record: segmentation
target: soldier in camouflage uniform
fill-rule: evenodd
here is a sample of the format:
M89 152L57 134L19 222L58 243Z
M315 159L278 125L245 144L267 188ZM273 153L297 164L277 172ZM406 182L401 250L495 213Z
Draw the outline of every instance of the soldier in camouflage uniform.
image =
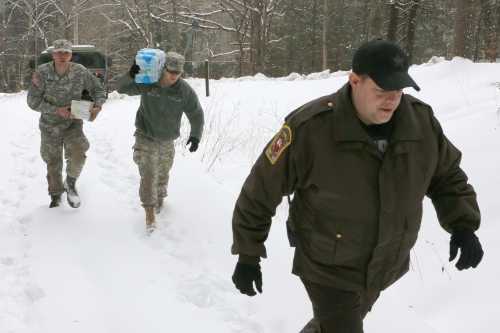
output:
M196 93L181 76L184 64L184 57L174 52L167 52L166 57L166 62L159 81L152 84L139 84L134 82L135 75L140 71L139 66L134 63L127 74L120 78L118 82L118 92L130 95L140 95L141 99L135 122L136 127L133 160L138 166L141 178L139 195L146 214L146 227L151 232L155 225L155 212L159 213L163 205L163 201L166 196L170 170L173 164L175 152L174 147L174 140L179 137L182 114L185 113L191 125L191 133L187 142L190 146L189 150L195 153L202 135L204 120L204 115Z
M73 118L70 110L71 100L82 100L82 96L89 95L95 101L91 111L90 122L95 119L106 99L104 90L98 78L83 66L79 64L71 62L72 50L72 43L66 40L56 40L51 51L53 61L39 66L33 74L31 85L28 92L27 101L30 108L41 113L39 124L41 135L41 155L47 166L48 191L51 198L50 208L57 207L60 203L62 193L66 191L68 202L73 209L79 207L80 203L75 184L83 168L86 158L85 154L89 147L89 143L82 130L83 120ZM62 174L63 162L63 151L67 163L66 168L66 179L63 184Z

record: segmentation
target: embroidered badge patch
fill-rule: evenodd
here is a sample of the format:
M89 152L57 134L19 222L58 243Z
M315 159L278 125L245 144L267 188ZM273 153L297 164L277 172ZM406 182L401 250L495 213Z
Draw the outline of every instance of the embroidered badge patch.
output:
M265 154L268 159L273 166L285 149L289 146L292 141L292 133L290 127L285 124L280 130L274 137L272 141L266 149Z

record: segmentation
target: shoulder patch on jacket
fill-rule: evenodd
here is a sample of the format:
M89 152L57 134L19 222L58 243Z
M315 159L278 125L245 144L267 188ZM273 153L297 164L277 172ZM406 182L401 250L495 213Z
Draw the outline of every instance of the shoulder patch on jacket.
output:
M309 102L306 104L291 112L285 119L286 123L290 125L292 128L296 128L308 120L321 113L328 111L332 111L334 107L335 103L335 94L324 96Z
M273 166L276 163L283 152L290 145L292 141L292 133L291 128L287 125L283 125L279 132L275 135L273 139L266 149L265 154L268 159Z

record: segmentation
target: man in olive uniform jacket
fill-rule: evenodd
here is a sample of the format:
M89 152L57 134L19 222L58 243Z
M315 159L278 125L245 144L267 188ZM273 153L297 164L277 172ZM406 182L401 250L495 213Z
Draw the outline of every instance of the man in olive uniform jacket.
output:
M165 63L160 80L152 84L139 84L134 81L135 75L139 73L140 67L134 62L128 73L121 77L118 83L118 92L130 95L140 95L141 99L135 122L136 130L133 158L138 167L141 178L139 194L145 213L146 226L149 231L153 230L156 222L155 213L159 213L163 205L164 199L167 195L167 190L169 175L175 155L174 140L179 138L182 114L186 114L191 126L190 136L187 142L190 146L190 152L196 152L201 139L204 123L204 114L195 91L186 81L181 78L185 61L183 56L175 52L167 52Z
M420 88L408 74L408 57L397 44L381 40L374 40L361 46L355 53L348 83L335 93L309 102L286 117L285 123L257 160L244 184L235 206L232 223L233 231L232 253L240 256L233 275L233 281L241 293L251 296L262 291L262 278L259 261L267 256L264 244L277 206L284 196L292 196L288 223L290 240L296 245L292 272L300 277L312 302L314 318L301 332L363 333L363 319L383 290L392 284L408 271L410 250L416 242L422 216L422 201L426 195L432 200L441 226L451 234L450 261L455 258L459 248L461 253L456 266L460 270L478 266L484 252L474 232L480 225L480 214L474 190L460 167L461 153L446 137L430 106L401 91L406 87Z

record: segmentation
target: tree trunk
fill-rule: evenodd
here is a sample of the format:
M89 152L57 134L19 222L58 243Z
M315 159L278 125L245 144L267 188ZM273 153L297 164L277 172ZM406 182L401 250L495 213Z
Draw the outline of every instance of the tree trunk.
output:
M389 4L389 20L387 32L387 39L391 41L396 41L397 37L397 30L399 18L399 6L398 1L397 1L392 0Z
M455 22L454 35L454 56L466 57L465 56L466 33L467 17L467 12L468 4L471 0L456 0L457 5L456 6Z
M75 23L70 21L72 20L68 17L70 16L68 15L64 17L64 24L63 22L64 28L64 39L68 40L72 40L72 39L74 36L74 29L73 24Z
M267 2L263 0L258 0L254 2L255 6L258 10L258 12L252 10L251 16L251 20L252 30L251 35L252 43L251 47L254 52L254 74L259 73L257 72L265 73L266 69L267 44L269 35L270 23L267 11Z
M316 71L316 61L317 39L317 24L319 20L318 19L318 12L317 8L318 0L313 0L312 16L311 25L311 27L312 25L310 43L311 41L310 48L310 67L309 71L313 72Z
M73 21L73 44L79 44L79 13L77 13L78 0L74 0L73 5L74 16Z
M407 34L406 41L406 51L407 51L410 63L412 62L414 45L415 39L415 33L417 21L416 18L417 18L417 14L420 4L420 0L413 0L412 6L409 13L408 22Z
M323 6L323 10L322 41L322 70L326 70L328 67L327 37L328 17L329 19L328 10L328 0L324 0Z
M177 13L178 11L178 5L176 0L172 0L172 7L173 19L174 23L172 26L172 35L168 37L171 38L173 47L176 51L179 47L179 31L177 23L178 17ZM207 49L207 56L209 51Z
M262 25L260 23L260 18L256 13L251 13L251 53L252 75L262 71L261 62L261 53L262 51L260 42Z
M363 9L363 15L362 19L363 25L363 35L361 40L364 41L368 41L370 37L370 27L371 17L373 13L373 12L371 8L371 0L366 0Z
M239 54L237 58L238 63L237 70L237 74L240 78L242 76L243 70L244 51L244 47L242 37L238 36L238 44Z
M367 41L372 39L376 37L383 37L385 32L383 26L383 11L384 5L380 4L379 0L375 0L370 3L371 12L370 13L368 25L368 36Z
M334 37L335 38L334 57L333 70L339 70L342 66L345 59L346 32L345 25L346 20L345 13L345 0L337 0L337 7L336 11L337 11L335 22Z
M485 29L481 25L481 24L483 20L484 13L482 9L481 9L477 18L475 26L470 29L475 28L474 34L473 36L473 40L472 40L474 44L473 53L472 57L473 61L477 61L480 57L479 52L480 54L481 42L482 42L481 37L482 33Z
M495 62L497 57L497 23L495 18L496 8L496 1L486 0L481 0L481 6L483 23L484 41L485 41L484 56L487 60L491 62Z

